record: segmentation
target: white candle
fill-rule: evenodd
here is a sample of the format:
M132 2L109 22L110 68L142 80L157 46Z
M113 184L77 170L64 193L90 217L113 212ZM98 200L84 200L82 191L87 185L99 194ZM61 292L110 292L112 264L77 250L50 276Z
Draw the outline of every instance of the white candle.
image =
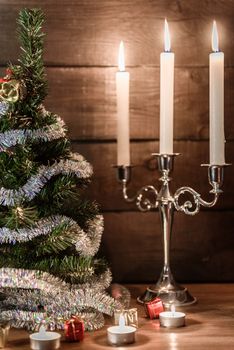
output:
M168 24L165 18L164 39L165 52L160 54L160 151L159 149L160 154L173 154L173 106L174 84L174 53L170 52L171 47L170 42L170 37Z
M59 333L46 331L45 327L42 325L39 330L39 332L31 334L29 337L30 337L30 343L31 349L36 350L54 350L59 348L60 346L60 340L61 336Z
M122 346L120 345L129 344L135 342L135 338L136 328L132 326L126 326L125 323L125 319L123 314L122 313L119 317L119 325L117 326L113 326L108 328L107 331L108 342L113 345Z
M171 307L171 311L161 312L159 315L160 325L163 327L171 328L175 328L185 326L185 313L175 311L175 307L173 304Z
M129 133L129 73L125 71L124 48L122 40L119 47L119 58L118 62L119 70L116 74L116 82L117 104L117 165L119 166L123 165L128 167L130 164L130 156Z
M218 35L217 28L215 20L213 23L212 38L212 48L213 52L209 56L209 76L210 98L210 164L215 165L221 165L225 164L225 158L224 147L225 143L224 128L224 53L219 51L218 39Z

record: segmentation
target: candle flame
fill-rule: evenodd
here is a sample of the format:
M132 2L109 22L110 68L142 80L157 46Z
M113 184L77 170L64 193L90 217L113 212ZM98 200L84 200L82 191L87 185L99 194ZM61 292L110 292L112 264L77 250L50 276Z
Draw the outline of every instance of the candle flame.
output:
M119 327L123 328L125 325L125 319L123 314L120 314L119 319Z
M170 52L171 48L170 34L169 29L168 23L166 19L165 18L164 29L164 48L165 52Z
M121 41L119 47L118 63L119 71L123 72L124 70L125 72L125 64L124 49L124 45L123 41Z
M44 325L42 324L39 329L39 334L41 335L45 335L46 331L46 329Z
M174 314L176 310L175 305L173 303L171 306L171 311L173 315L174 315Z
M214 52L218 52L219 50L219 43L218 32L217 28L216 21L213 21L212 36L212 49Z

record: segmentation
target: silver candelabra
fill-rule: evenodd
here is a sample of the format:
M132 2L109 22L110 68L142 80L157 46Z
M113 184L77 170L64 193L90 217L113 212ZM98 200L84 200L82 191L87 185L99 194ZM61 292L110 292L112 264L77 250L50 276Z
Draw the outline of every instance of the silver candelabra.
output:
M179 306L183 306L192 304L196 302L196 298L192 296L186 288L176 283L171 272L170 263L170 243L172 230L174 211L181 211L188 215L194 215L199 212L200 206L211 207L215 205L221 192L221 188L223 181L224 167L229 164L221 165L202 165L208 167L208 176L209 182L212 187L210 192L214 198L209 202L202 199L200 194L190 187L185 186L177 189L173 196L170 192L169 185L171 179L169 176L173 169L175 157L179 154L152 154L157 158L158 164L158 168L161 174L160 180L162 183L159 193L154 186L148 185L141 188L133 197L129 197L127 186L131 178L131 166L117 166L117 174L119 182L122 184L122 191L124 199L128 202L135 202L139 210L143 212L149 211L152 209L158 208L161 220L161 225L163 234L164 252L164 265L159 279L155 285L148 287L144 294L138 297L138 301L142 303L148 300L151 300L153 296L158 296L163 300L164 304L168 306L172 303ZM186 193L192 195L193 200L187 200L183 201L181 196Z

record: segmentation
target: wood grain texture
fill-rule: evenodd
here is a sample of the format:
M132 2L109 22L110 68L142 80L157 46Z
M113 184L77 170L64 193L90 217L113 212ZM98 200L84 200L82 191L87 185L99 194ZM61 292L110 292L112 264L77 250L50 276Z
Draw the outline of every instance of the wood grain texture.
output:
M208 55L211 50L210 39L212 22L214 18L218 21L221 46L225 53L226 65L233 65L233 52L232 48L234 44L233 27L234 4L232 0L211 0L200 2L198 7L196 0L168 0L164 1L148 0L103 0L99 1L87 0L78 1L70 0L57 1L53 0L48 1L40 0L1 0L0 5L1 20L0 27L0 40L1 54L0 63L4 63L5 59L15 61L18 51L16 40L13 35L16 29L15 19L19 10L23 7L40 7L45 11L47 21L45 27L47 34L45 59L47 64L52 65L112 66L116 64L117 51L120 40L124 40L126 45L126 61L128 65L159 65L159 55L163 48L163 33L164 17L168 19L172 35L172 47L176 55L176 65L197 66L208 65Z
M61 69L51 68L47 70L49 82L49 94L46 103L48 109L57 113L66 121L69 131L69 136L74 140L116 139L116 105L115 68L73 68ZM174 139L208 139L209 133L208 68L176 68L175 73L175 91L174 108L175 112L174 123ZM151 67L130 68L130 138L135 139L159 139L159 69ZM225 128L227 140L234 139L234 125L233 121L234 109L234 68L225 69Z
M134 204L127 203L122 199L121 187L116 178L116 170L112 167L116 162L116 143L85 144L73 143L73 150L83 154L94 167L94 173L93 180L85 193L89 198L96 199L100 204L103 211L128 210L137 210ZM174 171L172 175L173 181L171 182L172 194L178 187L185 186L191 186L200 193L206 199L212 198L209 192L211 188L208 182L207 173L207 168L200 167L200 163L207 163L209 159L209 145L207 141L202 142L190 141L178 141L174 143L174 151L182 154L176 158L175 162ZM131 150L132 164L137 165L133 170L132 182L129 185L129 192L134 193L144 185L152 184L159 188L160 184L158 180L160 175L156 167L156 161L151 156L152 153L158 152L158 142L150 142L131 142ZM220 197L220 199L216 207L222 210L227 209L234 209L234 186L233 188L234 168L232 167L225 168L225 179L223 188L224 192ZM226 157L227 161L232 161L234 150L234 142L228 142L227 145Z
M171 265L174 276L178 281L197 282L201 282L230 281L234 280L233 261L233 249L234 241L233 228L230 224L234 218L234 211L221 212L214 210L211 212L201 212L196 217L186 216L181 213L175 213L171 247ZM110 263L113 274L114 280L120 282L156 282L160 275L163 264L163 256L162 235L159 216L156 212L145 213L133 212L121 212L119 213L105 213L105 230L102 245L102 252L107 258Z
M178 349L183 350L232 350L234 347L233 329L234 325L233 315L234 293L234 284L194 284L187 286L190 292L198 298L198 303L188 308L182 310L186 312L186 327L173 329L160 328L158 320L150 320L145 317L144 308L136 304L135 298L142 294L146 287L145 285L128 285L132 295L131 307L138 307L139 327L136 334L136 343L128 346L121 346L122 350L132 349L143 350L161 349L170 350L174 350ZM80 343L66 343L62 340L61 349L65 350L67 349L74 350L78 348L82 350L98 350L110 349L110 345L107 344L106 332L109 325L113 325L113 320L109 317L106 321L106 325L103 329L93 332L86 332L84 340ZM7 350L29 350L29 337L26 331L20 330L11 330L10 335L10 339L7 346Z

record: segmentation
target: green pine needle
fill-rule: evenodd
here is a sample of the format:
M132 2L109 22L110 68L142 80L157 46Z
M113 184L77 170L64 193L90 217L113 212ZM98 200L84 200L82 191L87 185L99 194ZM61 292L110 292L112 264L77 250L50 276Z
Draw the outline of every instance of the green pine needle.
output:
M75 234L70 230L68 226L63 224L58 227L51 232L48 236L44 237L40 237L36 240L37 242L36 255L38 256L42 256L60 253L60 252L64 251L69 248L74 246L75 236Z
M3 211L4 212L0 212L0 221L1 225L13 230L18 229L24 227L30 227L34 225L38 218L38 212L36 208L37 207L25 207L22 205L17 205L19 206L11 207Z

